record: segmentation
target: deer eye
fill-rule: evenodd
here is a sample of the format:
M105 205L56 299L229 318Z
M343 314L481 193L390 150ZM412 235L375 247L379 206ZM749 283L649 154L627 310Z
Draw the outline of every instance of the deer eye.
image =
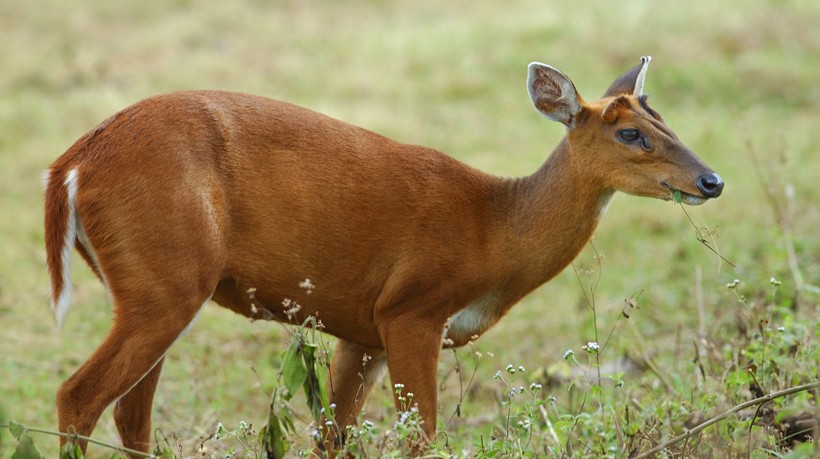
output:
M621 141L626 142L634 142L640 138L640 132L636 129L630 128L625 129L618 130L618 136Z

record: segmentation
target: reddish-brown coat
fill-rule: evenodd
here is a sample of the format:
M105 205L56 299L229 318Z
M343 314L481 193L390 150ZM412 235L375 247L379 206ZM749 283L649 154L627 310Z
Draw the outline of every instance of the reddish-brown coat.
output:
M618 79L604 99L587 105L561 73L545 66L530 88L536 108L569 127L568 136L534 175L516 180L488 175L430 148L401 144L371 132L289 104L244 94L221 92L184 92L149 98L113 116L78 141L51 166L46 192L46 247L54 300L64 292L62 255L69 206L73 205L89 245L73 242L112 292L117 320L107 339L85 364L60 387L57 404L61 429L89 435L105 407L117 399L115 418L126 447L148 450L151 403L165 352L191 322L208 298L247 317L286 320L281 301L292 298L303 306L298 316L317 315L328 332L340 338L332 369L333 395L338 419L345 425L355 417L385 362L392 380L414 393L428 435L435 433L437 357L443 341L457 347L492 326L522 297L560 272L587 243L614 190L669 199L673 190L700 197L696 181L709 170L630 94L614 99L635 84L636 69ZM642 156L613 140L624 124L643 130L656 148L655 154ZM65 179L70 170L77 170L77 195L73 204L67 201ZM298 283L308 277L316 286L309 295ZM373 357L369 367L361 368L364 352ZM454 323L446 338L442 335L451 317ZM255 289L255 310L247 290Z

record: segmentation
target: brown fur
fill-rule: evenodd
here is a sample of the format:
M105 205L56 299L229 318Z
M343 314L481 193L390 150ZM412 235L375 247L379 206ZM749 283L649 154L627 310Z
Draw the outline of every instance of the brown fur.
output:
M392 381L413 392L428 436L435 434L437 361L447 320L473 304L482 304L480 324L446 337L457 347L490 327L525 295L563 270L590 239L603 208L615 190L669 199L670 187L697 196L696 177L711 171L654 119L632 108L641 105L630 95L613 94L588 105L578 96L568 136L534 175L518 179L499 178L479 171L437 151L423 147L406 145L296 106L246 94L202 91L177 93L150 98L120 112L83 137L52 165L46 193L46 244L54 298L63 290L60 255L66 230L67 200L63 182L69 170L78 169L77 214L91 247L79 246L83 256L106 282L115 302L116 322L103 344L61 387L57 396L60 430L89 435L106 406L118 399L115 417L125 447L148 449L151 405L164 354L208 299L249 317L286 320L281 303L286 297L302 304L299 318L315 314L340 341L332 365L332 397L341 423L353 422L385 361ZM624 125L636 126L652 138L656 153L649 155L633 151L615 141L615 130ZM308 277L317 286L309 296L297 284ZM254 287L258 312L254 312L247 291ZM362 370L362 354L373 356L372 366ZM607 122L601 114L614 109L618 115ZM628 103L612 104L618 95Z

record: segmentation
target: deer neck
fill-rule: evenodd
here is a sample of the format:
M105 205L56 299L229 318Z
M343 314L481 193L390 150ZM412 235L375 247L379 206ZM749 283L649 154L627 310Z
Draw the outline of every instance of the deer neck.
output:
M499 227L500 237L496 246L493 268L495 274L504 278L500 285L495 283L494 289L485 292L450 319L445 345L459 347L485 332L525 295L561 272L577 255L589 240L602 214L613 195L613 191L602 186L590 176L588 169L574 161L566 138L536 173L527 177L503 181L505 199L498 199L498 213L507 224Z
M541 285L562 271L578 254L588 242L614 194L613 190L603 186L572 153L570 143L565 138L539 170L530 176L516 180L513 184L514 210L510 218L513 237L507 242L513 246L508 247L520 262L518 268L521 281L530 285L521 287L528 291Z

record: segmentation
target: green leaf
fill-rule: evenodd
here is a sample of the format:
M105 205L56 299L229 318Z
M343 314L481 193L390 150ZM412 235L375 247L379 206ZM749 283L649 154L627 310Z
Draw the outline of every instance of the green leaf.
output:
M675 203L677 204L681 203L682 198L681 193L679 190L675 190L674 192L673 190L673 198Z
M286 353L282 365L283 380L288 393L284 395L285 400L290 400L296 392L300 386L304 386L308 373L302 354L304 349L300 339L294 337L289 348Z
M85 457L79 444L71 441L69 441L60 449L60 459L83 459Z
M20 440L21 435L23 435L26 431L25 427L23 425L13 421L11 421L9 425L9 429L12 434L16 439Z
M42 457L38 450L37 450L31 437L28 433L24 433L18 437L19 441L11 459L41 459Z
M605 377L607 377L613 381L617 382L622 380L624 373L623 371L619 372L615 372Z
M322 410L328 403L322 398L323 392L323 386L320 382L316 371L318 362L315 357L315 353L318 347L314 344L307 344L302 348L305 367L307 368L307 376L304 382L304 389L307 399L308 406L313 416L317 423L321 422Z
M269 423L260 432L260 436L262 440L262 444L267 458L274 459L283 458L288 450L290 446L286 439L281 423L275 413L271 412L269 418Z

